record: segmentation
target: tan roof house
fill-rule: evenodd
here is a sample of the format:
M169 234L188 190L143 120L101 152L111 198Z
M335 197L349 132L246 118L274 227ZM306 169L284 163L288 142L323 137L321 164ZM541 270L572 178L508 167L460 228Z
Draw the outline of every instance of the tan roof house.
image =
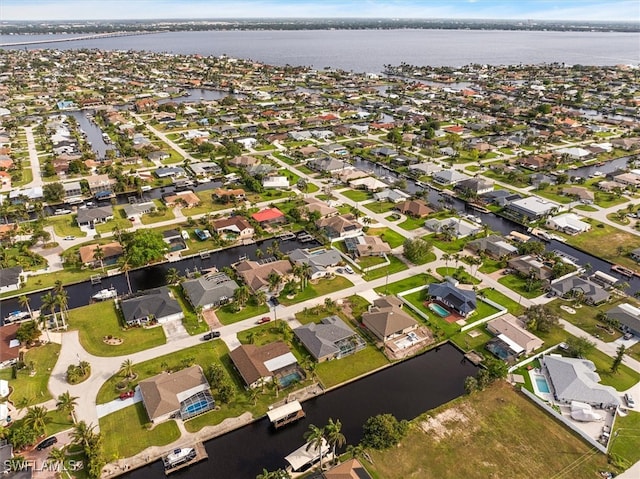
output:
M330 216L334 216L340 212L337 209L329 205L323 201L313 197L311 197L304 200L306 204L306 208L309 213L317 212L321 218L325 218Z
M279 260L261 264L255 261L245 260L235 265L238 274L253 292L262 291L268 291L269 287L269 277L273 272L281 276L286 276L292 273L292 267L290 262L286 260Z
M236 368L246 385L250 388L254 388L275 380L279 373L296 368L297 360L290 350L286 343L279 341L261 346L250 344L242 345L230 352L229 355Z
M511 341L518 345L523 350L525 354L529 354L541 347L544 343L541 339L526 329L523 322L511 314L505 314L487 323L487 330L496 336L503 335Z
M323 479L371 479L371 477L367 471L358 460L354 458L346 461L321 474Z
M198 206L201 202L200 198L196 194L191 191L183 191L175 193L174 195L165 196L164 199L166 206L174 206L180 204L184 204L188 207L193 207Z
M385 296L374 301L368 312L362 313L362 322L374 335L384 342L407 333L418 328L418 323L401 309L403 304L399 299L393 296Z
M391 249L388 243L384 242L379 236L361 236L357 238L358 242L356 246L356 251L359 256L381 256L390 253Z
M252 238L254 234L254 229L246 218L239 216L232 216L232 217L220 219L212 222L212 226L218 234L225 235L232 238L245 239Z
M242 167L247 168L259 164L260 160L254 157L246 155L242 155L229 160L229 164L236 167Z
M420 218L426 217L434 211L422 200L407 200L397 205L396 207L401 213Z
M79 252L81 262L87 267L97 268L103 265L107 265L114 264L123 253L123 248L119 242L112 242L100 246L103 255L102 264L99 259L96 259L96 252L99 246L98 244L93 244L80 247Z

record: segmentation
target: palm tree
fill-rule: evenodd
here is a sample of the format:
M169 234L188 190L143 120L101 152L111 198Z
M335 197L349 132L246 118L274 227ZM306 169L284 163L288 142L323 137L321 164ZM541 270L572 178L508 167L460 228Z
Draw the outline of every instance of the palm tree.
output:
M24 425L34 430L37 436L41 436L45 433L47 410L44 406L34 406L29 408L28 407L26 414L24 418Z
M341 423L339 419L334 422L332 418L329 418L328 424L325 427L326 431L327 441L332 447L332 454L335 461L336 459L336 449L345 445L346 439L344 435L341 431Z
M166 274L166 281L168 285L172 285L176 284L180 281L181 277L177 269L175 268L169 268Z
M304 286L304 288L306 288L312 273L312 268L310 264L309 263L305 263L301 265L301 269Z
M258 291L253 295L256 305L261 305L265 304L267 299L266 294L264 291Z
M269 290L271 292L277 291L282 282L282 276L276 272L274 271L269 274L268 278Z
M445 263L445 267L448 275L448 263L452 258L450 254L449 253L445 253L442 255L442 259Z
M32 311L30 307L30 299L29 297L25 295L21 295L18 299L18 301L21 307L26 307L28 311L30 319L33 319Z
M62 327L66 329L65 316L66 314L68 317L68 295L67 291L63 287L62 282L58 280L55 284L54 289L55 295L55 299L60 308L60 317L62 321Z
M74 424L76 423L75 412L75 408L77 405L77 401L78 397L71 396L68 391L58 396L58 399L56 403L56 409L61 412L65 412L70 415L71 419Z
M104 263L103 261L105 257L105 253L104 252L100 245L98 244L95 249L94 252L94 259L99 261L101 266L101 269L104 273Z
M57 300L51 290L41 297L42 306L41 307L42 310L49 310L52 315L57 330L59 326L56 313L57 304ZM41 316L44 318L44 315Z
M129 292L130 296L132 294L132 290L129 276L129 272L131 268L130 261L127 255L125 254L119 259L120 270L125 273L125 275L127 282Z
M257 259L261 259L263 257L264 253L261 249L257 249L255 253Z
M121 364L120 371L124 376L126 378L132 378L134 375L133 366L133 362L129 359L125 359Z
M71 435L72 440L74 444L82 445L83 447L87 447L90 443L93 438L94 434L93 430L95 426L91 425L87 425L85 421L81 421L76 424Z
M46 458L55 463L62 465L66 459L66 454L65 447L61 448L59 448L53 447Z
M325 442L325 428L320 428L310 423L308 430L304 434L304 440L308 442L306 450L307 451L313 447L319 454L319 460L320 472L323 469L322 464L322 457L323 459L322 449Z
M250 291L247 285L240 285L234 292L234 301L238 304L239 308L244 307L250 296Z
M259 392L257 388L249 388L248 390L248 394L249 398L253 403L254 407L257 403L257 401L259 394Z

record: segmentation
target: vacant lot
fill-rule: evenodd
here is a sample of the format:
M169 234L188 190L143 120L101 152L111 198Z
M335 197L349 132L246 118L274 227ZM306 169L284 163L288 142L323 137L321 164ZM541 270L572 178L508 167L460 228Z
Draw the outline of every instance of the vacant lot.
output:
M499 383L485 391L466 397L435 410L413 421L413 426L399 447L381 452L373 451L371 455L375 465L366 464L379 478L392 479L397 478L480 479L507 477L511 479L552 478L598 478L597 471L608 468L605 455L595 454L591 448L505 383Z
M637 263L626 255L633 250L640 247L640 237L630 233L617 229L612 226L595 222L591 222L593 226L589 232L574 236L566 236L568 244L575 246L584 250L601 258L635 269L637 268Z

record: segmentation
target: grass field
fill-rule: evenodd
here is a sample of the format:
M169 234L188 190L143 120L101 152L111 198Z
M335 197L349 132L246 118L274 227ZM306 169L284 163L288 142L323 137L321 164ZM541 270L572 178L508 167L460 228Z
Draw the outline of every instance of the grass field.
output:
M411 277L392 283L386 286L382 286L374 289L380 294L396 294L437 281L435 277L425 273L421 273Z
M380 236L383 241L387 242L392 249L393 249L403 244L406 238L400 235L400 234L389 228L370 228L366 233L367 235L374 236Z
M364 203L363 208L367 209L375 213L383 213L387 212L391 210L395 207L395 203L391 202L379 201L374 202L365 204Z
M498 279L498 282L524 297L529 299L534 298L543 294L543 290L539 287L531 290L532 291L527 291L526 287L527 285L527 280L515 274L509 274Z
M618 229L610 225L602 224L602 227L598 227L592 222L594 225L589 232L573 236L566 236L568 244L575 246L605 260L621 264L635 270L638 266L636 262L625 255L640 246L640 236L635 235Z
M362 350L356 353L338 360L326 361L319 364L316 369L316 374L326 389L352 379L381 367L390 364L385 355L373 345L368 345Z
M69 328L79 330L79 340L88 353L98 356L119 356L133 353L161 345L166 342L164 331L160 326L147 329L135 327L124 330L119 320L113 301L105 301L70 310ZM102 339L109 335L123 339L122 345L108 345Z
M240 310L236 312L233 304L228 304L216 310L216 315L222 324L226 325L230 324L255 316L261 315L269 312L269 308L266 304L260 305L247 305Z
M361 202L372 198L373 196L372 194L362 190L346 190L339 193L355 202Z
M587 305L582 305L577 310L574 302L557 299L547 305L554 313L588 333L594 336L598 336L602 341L610 342L622 336L622 333L615 328L612 335L605 330L597 326L604 326L604 324L596 319L597 315L599 311L605 311L619 304L632 301L627 298L616 298L614 295L614 300L598 307ZM571 314L560 308L563 304L575 309L576 314Z
M103 440L104 456L111 459L115 457L120 458L129 457L138 453L147 447L154 445L161 446L171 443L180 437L180 432L175 421L171 420L161 423L150 429L145 426L149 421L143 403L139 402L134 405L100 418L99 422L100 430ZM123 429L126 430L126 436L123 436Z
M462 398L430 412L413 421L409 433L398 446L384 451L370 451L374 464L366 463L376 479L434 478L445 479L479 479L507 477L511 479L556 478L596 478L598 470L607 469L606 456L592 452L592 447L586 444L507 384L500 382L481 392ZM426 423L430 417L435 417L437 422Z
M286 306L322 296L331 293L353 286L353 283L346 278L338 275L330 279L323 279L317 280L317 283L309 282L304 290L296 294L294 298L290 299L283 295L279 296L279 301Z
M13 390L9 398L14 405L19 404L25 397L29 406L43 402L51 398L47 385L49 380L51 371L56 363L61 346L55 343L50 343L46 345L30 349L25 355L25 363L28 367L32 362L35 373L32 377L28 368L18 371L16 379L12 379L12 368L8 368L0 369L0 379L9 381L10 385Z
M424 226L424 219L407 216L405 221L404 221L397 226L399 226L403 229L410 231L421 227Z
M486 298L495 302L508 309L510 313L516 316L521 316L526 308L515 301L511 299L499 292L491 288L485 288L487 289L480 290L477 294L483 294Z
M85 237L86 233L79 228L75 220L76 215L69 214L65 215L48 217L46 221L49 225L53 226L55 234L60 237L71 236L75 236L79 238Z
M618 416L615 424L613 438L611 442L609 451L612 456L616 456L627 462L628 464L632 464L640 460L640 412L634 411L630 411L627 416Z
M372 281L372 280L384 277L388 274L390 275L408 269L408 266L402 261L396 257L392 255L387 255L390 262L388 266L383 267L373 270L364 273L363 278L367 281Z

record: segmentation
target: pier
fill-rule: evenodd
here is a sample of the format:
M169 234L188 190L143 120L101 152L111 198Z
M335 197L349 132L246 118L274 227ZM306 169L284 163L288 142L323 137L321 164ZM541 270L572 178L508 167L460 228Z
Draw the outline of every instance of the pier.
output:
M188 461L173 467L169 468L165 468L165 475L169 476L168 475L174 472L181 470L201 461L208 459L208 454L203 443L198 441L193 447L196 454L194 458Z

